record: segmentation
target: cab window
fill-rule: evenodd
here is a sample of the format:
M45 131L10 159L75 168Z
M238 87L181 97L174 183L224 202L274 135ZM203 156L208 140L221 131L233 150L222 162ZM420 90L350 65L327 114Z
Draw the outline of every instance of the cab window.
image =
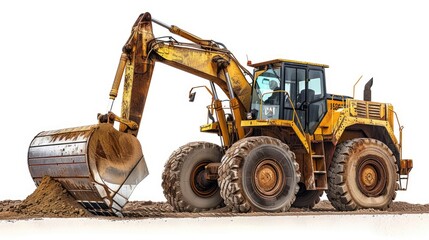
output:
M253 92L252 101L252 103L263 103L269 99L274 93L272 92L279 90L280 88L280 78L279 80L280 72L280 68L270 68L262 73L258 76L255 82L255 88Z
M259 111L258 120L261 116L263 120L269 118L274 119L279 119L279 113L280 109L279 107L281 95L280 67L273 67L266 70L259 75L255 80L252 98L252 110Z
M324 87L323 81L324 83L323 76L323 72L319 70L309 70L308 84L308 88L312 93L313 96L309 96L309 97L308 101L311 102L318 100L324 97L324 91L323 87Z

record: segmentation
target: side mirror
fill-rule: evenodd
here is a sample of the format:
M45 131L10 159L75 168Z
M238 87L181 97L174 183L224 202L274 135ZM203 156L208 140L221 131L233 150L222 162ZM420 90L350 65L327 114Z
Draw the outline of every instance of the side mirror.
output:
M196 94L196 92L192 92L192 94L190 91L189 96L189 102L194 102Z

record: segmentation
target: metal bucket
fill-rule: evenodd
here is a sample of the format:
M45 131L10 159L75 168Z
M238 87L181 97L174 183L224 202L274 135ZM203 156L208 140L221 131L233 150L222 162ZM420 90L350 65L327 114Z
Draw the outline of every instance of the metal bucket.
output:
M38 185L44 176L48 175L61 183L64 188L81 204L89 211L98 215L113 215L122 216L122 210L136 186L148 175L148 171L139 141L132 135L117 131L111 124L104 123L94 125L40 132L33 140L30 145L28 155L28 166L34 182Z

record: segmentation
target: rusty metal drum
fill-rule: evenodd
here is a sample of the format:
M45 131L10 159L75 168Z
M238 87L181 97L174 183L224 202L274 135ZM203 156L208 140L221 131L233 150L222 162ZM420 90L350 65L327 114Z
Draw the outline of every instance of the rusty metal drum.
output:
M37 186L44 176L48 175L61 183L64 188L81 204L89 211L97 215L111 215L122 216L122 210L136 186L148 175L148 171L139 141L133 135L117 131L111 124L105 123L100 124L42 132L37 135L31 142L28 153L28 161L29 171Z

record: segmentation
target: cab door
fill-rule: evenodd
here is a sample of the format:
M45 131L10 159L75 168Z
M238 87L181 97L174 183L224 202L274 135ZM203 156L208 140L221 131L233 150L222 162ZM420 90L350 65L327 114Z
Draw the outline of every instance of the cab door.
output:
M306 99L308 107L306 111L306 124L308 133L313 134L322 120L327 111L325 80L323 68L309 68L308 73L308 77L306 83L306 90L307 94Z
M298 101L299 101L298 97L301 90L305 89L306 69L303 67L286 65L284 69L284 89L288 94L289 98L285 97L284 102L284 120L290 120L294 119L295 123L299 125L298 121L300 120L304 129L305 121L305 110L297 107ZM293 111L294 107L298 115L299 116L293 116ZM302 89L299 87L302 86Z
M324 72L323 68L299 66L285 66L285 89L289 94L296 111L295 122L298 126L302 126L304 131L311 134L314 132L321 121L326 111L325 89ZM284 112L284 119L291 120L293 115L293 110L287 99L285 99Z

